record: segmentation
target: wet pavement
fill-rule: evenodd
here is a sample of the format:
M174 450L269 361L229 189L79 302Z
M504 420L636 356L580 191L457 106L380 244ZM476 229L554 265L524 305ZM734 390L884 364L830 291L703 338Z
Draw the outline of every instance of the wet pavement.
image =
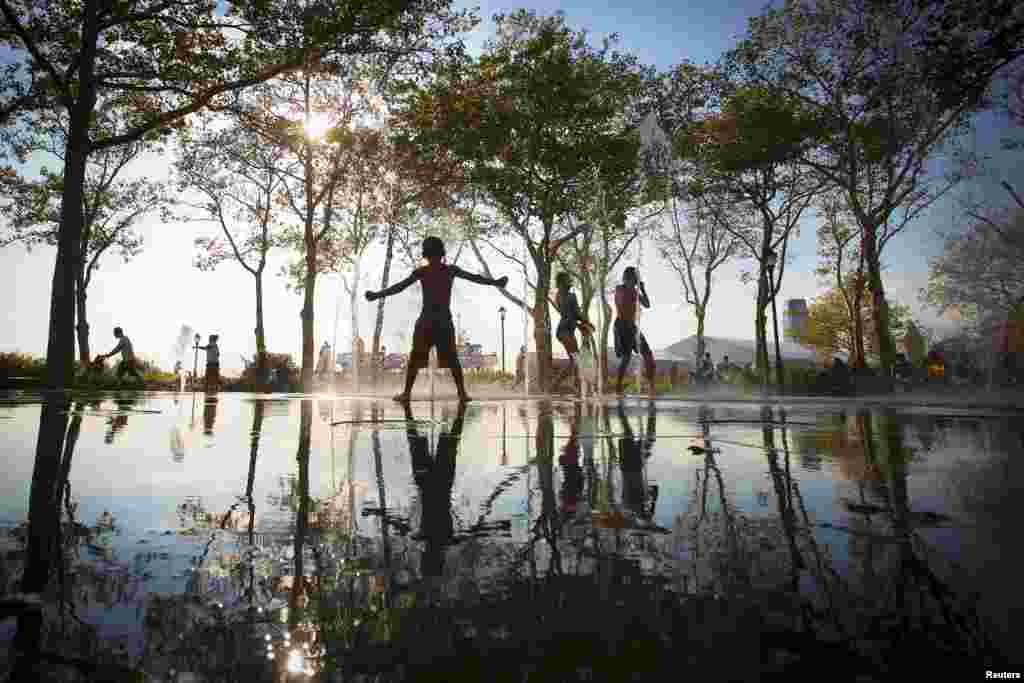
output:
M484 675L513 680L650 680L662 660L698 670L712 663L724 679L747 680L839 667L840 680L883 680L929 661L975 672L1017 670L1010 635L1021 622L1016 523L1024 506L1019 496L1024 433L1021 411L949 405L886 405L879 401L646 401L481 400L461 410L456 402L413 402L407 411L391 401L323 396L125 394L42 398L10 393L0 406L0 677L27 680L474 680Z

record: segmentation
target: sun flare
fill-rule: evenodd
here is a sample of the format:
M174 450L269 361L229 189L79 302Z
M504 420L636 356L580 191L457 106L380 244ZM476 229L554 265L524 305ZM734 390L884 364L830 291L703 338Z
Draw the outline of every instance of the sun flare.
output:
M316 139L322 138L330 127L331 123L330 117L325 113L320 112L318 113L311 113L304 127L306 134L309 138Z

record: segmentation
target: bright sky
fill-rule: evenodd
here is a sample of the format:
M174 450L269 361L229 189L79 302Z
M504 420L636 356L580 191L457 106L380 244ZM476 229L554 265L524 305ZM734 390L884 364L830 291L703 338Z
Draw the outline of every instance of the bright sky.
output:
M111 328L122 325L138 353L171 368L174 360L171 349L183 323L204 335L219 333L224 369L241 368L241 354L253 355L255 312L253 278L235 263L225 262L214 273L201 272L192 267L193 240L212 229L201 224L162 224L155 215L142 223L146 251L128 263L109 256L91 285L88 304L93 352L108 352L115 344ZM590 30L596 40L614 31L621 35L620 48L664 69L686 58L697 63L715 60L745 30L746 20L764 6L762 0L698 0L687 3L615 0L603 7L588 7L578 3L533 2L525 5L543 14L564 10L570 25ZM0 249L0 291L7 292L6 324L0 327L0 351L19 350L42 356L45 352L54 249L39 248L29 253L19 246ZM942 246L935 231L951 229L958 214L951 201L944 201L892 241L884 253L886 290L891 298L910 305L924 323L949 328L949 324L921 307L916 293L927 283L927 258ZM694 315L682 304L681 286L648 246L643 249L640 267L653 303L639 323L655 350L695 333ZM754 285L741 284L739 264L721 269L714 284L706 335L736 338L752 338ZM271 351L293 353L298 364L301 351L300 296L286 291L284 280L276 275L285 258L280 253L267 269L264 310L268 345ZM470 340L492 351L501 347L497 308L508 303L496 290L461 281L456 285L454 307ZM976 197L989 196L1001 206L1006 200L997 183L1004 179L1024 186L1024 165L1019 156L998 152L999 121L989 114L978 123L977 150L994 156L989 177L960 189ZM317 349L323 340L333 341L336 321L340 350L351 349L351 311L346 296L339 301L340 279L334 275L318 279L315 316ZM820 288L813 271L816 259L813 216L809 216L791 248L791 259L780 293L780 314L787 298L812 298ZM418 286L386 301L383 343L391 350L406 350L419 304ZM523 316L517 309L506 319L506 347L510 366L523 339ZM366 262L360 290L380 288L381 247ZM369 344L376 308L359 299L360 332ZM132 171L156 177L167 175L168 159L147 159ZM521 276L507 264L491 262L494 275L509 274L515 292L522 292ZM522 6L483 3L479 13L484 18ZM491 23L487 20L469 41L476 46L489 33ZM458 261L465 268L478 270L471 253ZM390 281L403 277L407 267L400 263Z

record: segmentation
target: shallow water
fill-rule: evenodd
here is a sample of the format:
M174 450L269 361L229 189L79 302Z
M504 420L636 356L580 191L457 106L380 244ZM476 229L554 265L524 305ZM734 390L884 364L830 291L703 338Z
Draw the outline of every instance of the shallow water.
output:
M1001 658L1021 605L1014 520L1023 512L1018 489L1024 438L1021 414L920 408L914 409L629 400L604 404L512 400L472 403L461 416L455 403L413 402L410 416L392 402L315 396L124 394L61 400L10 394L0 404L0 599L19 593L26 562L40 567L30 541L62 536L44 596L44 647L173 680L184 670L217 681L241 675L279 679L289 668L326 671L360 642L384 647L398 637L383 615L426 604L477 604L488 595L507 596L516 583L608 574L613 561L676 596L715 595L731 599L784 594L817 610L843 613L832 636L862 642L863 613L909 615L908 596L932 598L927 613L976 612ZM199 628L245 623L234 645L209 645ZM18 626L11 617L0 624L4 651ZM596 595L615 601L606 580ZM195 653L205 645L219 653L213 659ZM6 658L0 676L17 661Z

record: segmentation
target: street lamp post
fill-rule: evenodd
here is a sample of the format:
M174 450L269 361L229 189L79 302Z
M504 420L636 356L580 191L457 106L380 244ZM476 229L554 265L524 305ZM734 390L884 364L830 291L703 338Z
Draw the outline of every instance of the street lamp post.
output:
M765 265L768 272L769 288L771 300L775 346L776 364L776 380L780 393L784 388L784 383L783 370L780 347L780 340L777 319L776 294L774 276L774 268L777 262L777 257L774 251L769 250L765 259Z
M194 336L194 368L192 382L194 392L197 381L198 359L199 341L200 343L201 337L197 332Z
M505 374L506 370L505 357L505 325L506 309L502 304L498 310L500 320L501 334L501 366L502 374Z

